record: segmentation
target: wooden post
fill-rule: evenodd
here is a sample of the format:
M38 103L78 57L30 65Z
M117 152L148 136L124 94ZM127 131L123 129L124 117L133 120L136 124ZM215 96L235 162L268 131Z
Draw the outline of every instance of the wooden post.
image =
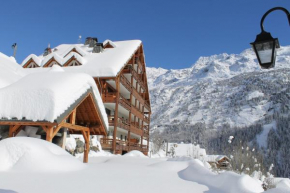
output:
M67 128L64 128L63 130L62 143L62 149L65 149L66 142L67 134Z
M90 132L88 131L82 131L83 136L85 140L85 148L84 152L83 163L88 163L88 156L90 148Z
M48 127L47 129L46 136L46 140L50 142L52 142L53 136L53 127Z
M71 114L70 117L69 123L74 124L75 126L76 114L76 109L74 109Z
M129 120L130 128L129 128L127 140L129 141L127 142L128 148L128 153L130 150L130 146L131 142L130 144L131 133L132 117L132 113L130 109L129 116ZM133 95L131 90L130 97L130 102L131 106L133 105L132 104ZM133 89L133 81L134 83L133 78L133 74L131 74L131 86ZM135 61L135 54L133 57L133 61L134 61ZM133 66L133 71L134 69L134 62L133 62L132 66ZM133 108L131 107L131 109Z
M9 128L9 137L14 137L13 134L13 125L10 125Z
M144 121L142 120L141 128L142 128L141 142L141 148L143 146L143 142L144 128Z
M120 94L120 79L119 75L116 79L116 101L115 108L114 121L114 125L113 140L112 149L113 147L113 154L117 153L116 152L116 145L117 129L118 113L119 100Z

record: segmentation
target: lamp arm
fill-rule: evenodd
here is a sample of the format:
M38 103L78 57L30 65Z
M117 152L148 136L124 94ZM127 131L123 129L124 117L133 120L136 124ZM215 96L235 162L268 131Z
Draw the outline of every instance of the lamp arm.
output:
M265 32L263 25L263 23L267 15L272 12L276 10L280 10L285 12L287 16L289 24L290 26L290 14L288 10L282 7L275 7L271 9L266 12L263 16L261 20L260 25L262 32Z

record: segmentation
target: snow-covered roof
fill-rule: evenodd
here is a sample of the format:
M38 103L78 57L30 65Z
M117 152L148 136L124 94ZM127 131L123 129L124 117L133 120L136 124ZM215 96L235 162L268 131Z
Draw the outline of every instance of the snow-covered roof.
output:
M206 161L211 162L216 162L222 160L223 158L227 158L225 159L230 160L227 156L223 155L207 155L205 158Z
M0 52L0 88L7 86L23 77L25 74L23 68L19 65L17 63L14 57L10 57L5 55Z
M108 130L108 122L107 117L103 103L97 87L93 78L90 76L84 73L64 72L62 67L55 65L47 72L43 73L35 73L27 75L20 80L4 88L0 89L0 117L8 119L16 118L19 120L25 119L35 121L45 121L54 122L60 117L81 97L91 89L101 117L103 119L104 127Z
M142 42L138 40L119 41L113 42L111 40L107 40L103 43L109 43L114 47L105 49L100 53L92 53L93 49L87 45L79 44L63 44L56 47L52 48L52 52L46 56L40 55L36 60L35 55L31 55L26 58L22 63L24 66L33 56L34 62L40 63L40 66L44 66L52 57L61 65L65 64L70 58L71 58L72 54L83 64L80 66L68 67L64 68L65 71L70 72L83 72L88 74L94 77L113 77L117 75L123 67L137 50L140 46ZM24 70L28 73L47 71L48 69L40 68L29 69ZM76 52L69 54L74 48L78 53Z

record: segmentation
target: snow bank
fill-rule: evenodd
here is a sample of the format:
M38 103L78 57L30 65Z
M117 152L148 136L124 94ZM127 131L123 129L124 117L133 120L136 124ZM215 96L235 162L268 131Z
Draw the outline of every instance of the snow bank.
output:
M85 168L84 164L59 147L47 141L33 138L25 137L17 137L13 138L10 138L0 141L0 171L17 171L50 172L63 172L79 170Z
M147 156L146 156L141 152L136 150L132 150L134 151L131 151L123 155L123 156L127 157L125 156L134 157L146 157L147 158Z
M239 175L235 173L231 172L225 172L221 174L216 174L204 167L202 167L202 163L195 160L191 162L187 168L179 172L178 173L179 177L185 180L191 181L206 185L206 186L211 187L212 187L213 192L235 193L242 192L240 193L255 192L263 192L263 190L260 182L259 181L254 179L247 175Z
M276 188L268 190L268 191L265 192L270 193L289 193L290 191L290 180L288 179L283 179L285 180L281 180L276 186Z
M14 117L20 120L24 117L28 120L39 121L45 120L51 122L53 122L78 99L91 88L92 89L100 111L104 120L104 124L108 129L108 121L104 106L97 87L92 77L83 73L75 73L63 72L62 68L56 65L48 71L50 72L30 74L18 81L0 90L0 117L4 117L10 119Z
M168 161L189 161L193 160L193 158L184 156L179 157L169 158Z

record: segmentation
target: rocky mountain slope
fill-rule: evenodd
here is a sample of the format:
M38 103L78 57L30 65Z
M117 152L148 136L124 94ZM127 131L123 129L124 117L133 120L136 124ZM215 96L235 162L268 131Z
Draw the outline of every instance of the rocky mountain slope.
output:
M200 57L196 63L189 68L177 70L171 70L151 68L147 69L152 109L152 118L151 127L155 130L163 133L170 141L198 142L204 145L209 152L212 151L226 154L225 149L221 143L227 143L228 135L239 135L241 136L240 140L252 145L261 150L267 157L266 162L280 165L276 169L276 174L282 176L290 176L290 170L285 171L284 167L288 167L287 161L290 161L290 156L281 158L282 153L284 156L286 150L284 140L287 140L286 136L290 136L290 132L286 123L290 120L290 113L289 109L290 101L290 45L279 49L277 55L276 68L269 70L262 70L257 63L256 56L252 50L248 49L239 54L223 54L206 57ZM242 129L248 132L248 138L246 133L242 134L238 134L237 131ZM280 141L278 145L277 137ZM273 144L275 140L277 143Z
M290 47L284 47L279 50L277 58L276 68L272 70L261 70L258 64L255 56L251 49L246 50L240 54L223 54L206 57L201 57L191 68L176 70L169 70L158 68L147 68L148 79L152 105L153 107L152 126L168 124L193 124L201 122L216 128L225 122L233 126L243 126L252 124L259 120L263 119L264 115L271 109L277 106L270 100L273 93L279 92L279 84L288 84L288 71L284 68L290 68ZM272 84L273 90L265 90L265 86ZM277 85L273 84L275 81Z

